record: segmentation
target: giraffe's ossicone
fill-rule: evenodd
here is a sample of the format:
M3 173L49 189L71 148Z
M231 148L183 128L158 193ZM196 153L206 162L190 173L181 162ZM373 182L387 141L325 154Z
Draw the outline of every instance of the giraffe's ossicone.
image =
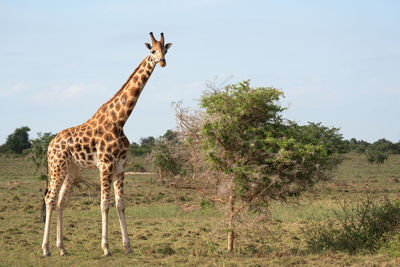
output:
M62 213L66 196L72 184L82 168L98 168L100 173L101 193L102 233L102 248L105 255L110 255L108 243L108 214L110 199L111 184L114 183L115 201L121 228L123 244L127 251L131 251L124 212L125 208L123 195L124 169L126 157L129 147L129 142L123 131L124 126L132 111L144 87L157 64L166 67L165 55L172 44L170 43L164 44L163 32L158 42L151 32L152 45L145 43L146 47L150 50L150 54L142 61L122 87L111 99L101 106L91 118L81 125L63 130L53 139L48 148L48 163L49 185L45 199L46 209L46 219L42 247L44 255L49 255L49 235L52 210L56 207L57 215L57 245L61 255L65 254L62 231Z

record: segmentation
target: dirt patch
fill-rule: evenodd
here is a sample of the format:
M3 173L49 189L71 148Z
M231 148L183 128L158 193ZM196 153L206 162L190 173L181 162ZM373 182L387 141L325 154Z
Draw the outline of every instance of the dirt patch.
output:
M338 182L329 183L328 186L332 187L336 187L351 186L349 187L357 186L357 184L350 182L349 183L342 181L336 181Z
M8 183L8 190L12 191L17 189L19 187L20 183L21 182L17 181L10 180Z
M201 208L200 205L195 204L191 204L187 203L182 206L182 210L188 212L195 210L199 210Z
M157 173L151 172L125 172L126 175L154 175Z

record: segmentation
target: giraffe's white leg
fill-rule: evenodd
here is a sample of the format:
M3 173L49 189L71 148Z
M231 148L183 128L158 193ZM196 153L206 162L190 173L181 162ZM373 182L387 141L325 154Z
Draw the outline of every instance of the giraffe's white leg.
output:
M62 227L63 229L62 214L67 194L72 184L73 180L74 177L72 172L70 172L64 181L59 194L58 201L56 209L57 213L57 247L60 251L60 255L66 255L66 252L64 247L63 238Z
M102 238L101 245L105 256L111 255L109 248L108 241L108 218L109 204L109 200L106 200L102 199L101 202L102 223Z
M63 242L62 223L62 216L63 208L61 207L57 207L56 212L57 210L57 244L56 242L57 247L60 251L60 255L65 255L66 253Z
M101 187L101 201L102 227L102 241L101 243L103 251L105 256L111 255L109 248L108 241L108 214L110 203L110 193L112 178L112 174L110 171L114 167L110 166L104 166L104 165L100 167Z
M115 176L114 188L116 207L120 224L123 244L128 253L132 252L130 241L128 235L125 216L125 207L123 195L123 193L124 171Z
M42 245L43 255L46 256L50 256L49 245L49 239L50 225L52 210L52 206L46 203L46 218L45 222L44 235Z
M49 248L49 243L50 223L51 219L52 211L55 206L60 190L61 187L66 175L65 174L65 170L62 170L54 171L54 169L51 175L51 180L49 190L45 198L46 208L46 218L45 222L44 235L42 245L43 253L46 257L50 255Z

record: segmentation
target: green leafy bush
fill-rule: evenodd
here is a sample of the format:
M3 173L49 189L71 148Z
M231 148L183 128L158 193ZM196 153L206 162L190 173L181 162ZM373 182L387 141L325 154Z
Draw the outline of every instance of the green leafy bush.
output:
M331 219L326 221L310 221L308 225L304 230L307 244L310 249L315 252L328 250L337 251L343 251L351 254L359 252L375 252L391 239L398 230L400 226L400 201L389 202L389 200L381 201L376 201L372 195L368 195L365 199L360 200L354 204L347 202L342 203L339 210L334 212L335 219Z
M153 150L152 154L152 158L153 164L159 168L159 169L164 171L170 172L169 176L171 176L178 175L182 169L182 162L180 162L179 158L174 157L171 150L173 149L168 141L164 140L162 140L157 142Z
M39 177L40 180L44 180L47 182L48 177L47 176L47 164L48 166L47 152L49 144L56 135L49 132L47 133L38 133L38 137L37 138L32 140L31 145L31 151L29 157L29 158L36 168L36 172L39 172L40 176Z
M127 171L140 172L145 172L146 170L144 166L142 166L144 165L138 162L136 162L132 164L133 165L129 167L125 170Z
M387 160L389 156L387 153L377 150L369 150L367 151L366 152L366 160L371 164L378 164L378 165L382 164Z

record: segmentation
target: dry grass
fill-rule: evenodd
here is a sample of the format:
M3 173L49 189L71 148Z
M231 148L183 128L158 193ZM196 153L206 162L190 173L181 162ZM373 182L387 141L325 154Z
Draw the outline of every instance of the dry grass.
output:
M43 226L39 219L44 184L34 177L33 168L22 158L0 156L0 266L129 266L133 265L148 266L160 265L179 266L209 265L228 266L244 266L321 265L326 266L349 265L363 266L384 265L399 265L400 261L392 254L383 252L372 255L349 255L341 253L326 252L321 254L312 254L307 250L301 229L311 217L324 221L330 213L330 209L335 208L338 200L345 199L356 199L365 192L366 188L376 193L377 197L397 198L400 188L400 184L395 179L400 179L400 156L391 156L388 162L381 166L369 166L361 155L349 154L347 159L336 171L333 180L318 184L313 192L305 194L297 205L291 205L280 203L271 203L271 220L262 216L253 221L243 219L234 254L225 254L225 234L221 211L213 207L202 209L198 206L198 200L192 192L176 192L162 186L154 175L127 175L125 192L127 205L126 213L129 233L134 252L128 255L124 253L117 216L114 210L110 210L110 247L113 257L103 258L100 242L101 238L100 198L97 172L88 172L84 174L88 182L88 186L84 185L72 194L65 209L64 222L65 245L69 255L61 258L55 246L55 220L51 226L50 247L53 256L46 258L42 257L41 245Z

